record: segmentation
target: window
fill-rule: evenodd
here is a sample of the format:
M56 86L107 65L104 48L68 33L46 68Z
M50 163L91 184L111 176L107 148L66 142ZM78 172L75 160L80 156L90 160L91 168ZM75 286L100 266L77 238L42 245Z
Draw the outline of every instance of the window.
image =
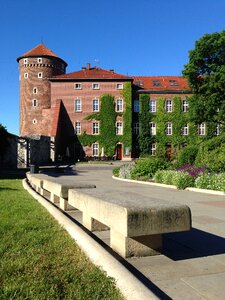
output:
M92 89L100 89L100 84L98 83L93 83L92 85Z
M186 125L182 127L181 131L181 135L187 136L189 133L189 128L188 124L184 124Z
M99 123L97 122L93 122L92 127L92 132L94 135L98 135L99 133Z
M119 83L117 85L116 83L116 88L119 89L123 89L123 84Z
M92 104L93 108L93 112L98 112L99 110L99 99L95 98L95 100L94 98L92 103L94 104Z
M161 86L160 80L153 80L153 82L152 80L153 86Z
M42 63L42 58L37 58L37 62L40 63Z
M75 134L80 135L81 133L81 123L79 122L75 122Z
M152 99L151 101L150 99L150 112L156 112L156 100Z
M33 94L37 94L38 92L38 90L35 86L33 89Z
M217 124L215 132L215 135L219 136L221 133L221 125L219 124Z
M152 143L151 145L150 143L150 155L155 156L156 154L156 143Z
M152 135L156 135L156 124L152 122L150 122L150 134Z
M28 63L28 59L26 58L25 57L23 61L25 65L26 64Z
M123 100L121 99L117 99L116 102L116 111L118 112L122 112L123 110Z
M171 99L167 99L165 103L165 108L166 112L172 112L172 100Z
M140 134L139 133L139 123L137 122L133 124L133 133L136 135Z
M92 150L93 156L99 156L99 145L96 143L95 142L92 146Z
M198 125L198 135L203 136L206 134L206 128L205 123L202 123Z
M116 134L118 135L122 135L123 133L123 123L121 122L116 122Z
M140 110L139 104L139 100L134 100L134 105L133 103L134 107L134 112L139 112Z
M82 84L80 83L75 83L74 86L75 89L82 89Z
M37 99L33 99L32 101L32 105L33 107L37 107L38 106L38 102Z
M188 110L188 102L185 98L185 100L182 100L182 112L187 112Z
M82 106L81 99L77 98L76 100L75 98L75 112L81 112L82 110Z
M42 72L38 72L38 78L42 78L43 77L43 73Z
M178 86L178 84L177 80L169 80L170 87L171 86Z
M33 119L32 122L33 124L37 124L37 120L35 119Z
M166 123L166 135L172 135L172 124L173 123L170 122Z
M28 73L24 73L24 78L27 79L28 77Z

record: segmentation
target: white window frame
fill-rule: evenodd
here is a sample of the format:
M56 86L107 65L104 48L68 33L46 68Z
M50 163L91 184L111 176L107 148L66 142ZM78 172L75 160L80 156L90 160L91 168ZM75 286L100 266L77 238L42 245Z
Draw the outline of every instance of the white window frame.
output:
M82 89L82 84L80 83L74 83L74 89Z
M122 83L117 83L116 85L116 89L122 90L124 87Z
M149 106L150 113L151 112L153 113L156 112L156 100L154 99L150 99Z
M116 98L116 112L123 112L123 99L122 98L118 98L117 100Z
M186 125L182 127L181 131L181 135L186 136L190 135L189 134L189 125L188 124L184 124Z
M172 135L173 131L172 133L173 129L172 127L173 127L171 122L167 122L166 125L166 135L170 135L168 136Z
M172 112L173 108L173 104L172 99L166 99L165 104L165 111L168 112Z
M139 122L135 122L134 124L133 122L133 133L136 135L138 135L140 131L140 126Z
M94 98L92 101L92 111L95 112L99 112L99 99L98 98Z
M95 135L99 135L99 122L93 122L92 125L92 134Z
M81 98L76 98L74 101L74 111L77 112L81 112L82 110L82 102Z
M26 58L24 58L23 63L26 64L28 63L28 59Z
M99 144L97 143L93 143L92 146L92 155L95 156L99 156Z
M152 122L150 122L149 125L150 130L150 134L151 136L156 135L156 123Z
M183 99L182 102L182 112L188 112L188 103L187 99Z
M119 121L117 122L116 123L116 135L122 135L123 133L123 122Z
M38 91L37 87L33 87L33 94L37 94L38 92Z
M79 121L75 122L74 127L76 136L77 135L81 135L81 123L82 122Z
M38 105L38 100L36 99L32 99L32 105L33 107L37 107Z
M43 78L43 72L38 72L38 78Z
M26 73L28 72L24 73L24 79L27 79L28 77L28 73Z
M215 135L218 136L221 134L221 124L217 124L216 126Z
M206 124L204 123L200 123L202 124L198 124L198 135L201 136L205 136L206 134Z
M134 99L133 108L134 112L140 112L140 104L138 99L136 99L135 101Z
M33 119L32 122L34 125L37 124L37 119Z
M40 63L42 63L42 58L37 58L37 62Z
M100 90L100 84L98 83L92 83L92 89L98 90L99 88Z
M151 145L150 143L150 154L151 156L155 156L156 154L156 150L157 146L156 143L152 143Z

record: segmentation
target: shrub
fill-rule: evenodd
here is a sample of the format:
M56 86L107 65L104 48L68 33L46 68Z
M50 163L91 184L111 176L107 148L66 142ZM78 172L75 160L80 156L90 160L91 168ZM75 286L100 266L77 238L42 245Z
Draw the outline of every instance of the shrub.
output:
M113 174L115 177L119 177L120 167L115 167L113 170Z
M156 182L170 185L173 184L172 177L173 179L173 175L175 171L171 170L158 170L155 174L153 178L154 181Z
M122 178L127 179L131 179L131 172L134 167L135 167L135 163L133 162L130 163L122 165L119 169L119 177Z
M172 177L172 181L175 186L179 189L184 189L188 187L193 187L194 185L195 178L186 172L184 171L175 171Z
M193 145L192 145L181 149L178 155L178 159L177 157L178 163L180 165L185 165L190 164L192 165L195 161L198 151L198 147Z
M133 179L146 178L144 179L152 178L156 172L158 170L165 169L167 166L167 164L163 159L152 157L150 158L141 159L135 162L135 169L134 167L131 171L131 178Z
M204 167L199 167L188 164L189 165L185 165L178 168L177 171L181 171L186 172L193 177L197 177L198 176L206 171L206 168Z
M225 191L225 173L220 173L222 174L203 174L197 178L196 177L195 183L195 187L205 189L217 190L221 191Z

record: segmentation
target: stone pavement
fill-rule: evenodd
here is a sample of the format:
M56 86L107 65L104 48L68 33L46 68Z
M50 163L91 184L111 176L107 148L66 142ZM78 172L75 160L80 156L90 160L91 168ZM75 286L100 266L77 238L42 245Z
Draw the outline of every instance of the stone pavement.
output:
M225 299L225 195L223 196L179 190L151 185L144 185L139 183L119 181L112 178L112 168L116 166L116 162L112 165L79 164L75 166L76 175L70 171L64 173L50 174L61 182L73 182L75 181L92 183L96 185L96 189L95 193L116 193L122 197L129 197L130 194L137 196L139 202L142 196L156 199L160 199L188 205L192 213L192 230L189 232L166 234L163 237L163 253L160 255L139 258L135 257L124 260L118 257L123 264L143 282L154 291L157 296L161 299ZM109 234L106 230L105 232L95 232L96 236L108 244L109 240ZM79 221L81 221L81 214L72 212L69 214Z

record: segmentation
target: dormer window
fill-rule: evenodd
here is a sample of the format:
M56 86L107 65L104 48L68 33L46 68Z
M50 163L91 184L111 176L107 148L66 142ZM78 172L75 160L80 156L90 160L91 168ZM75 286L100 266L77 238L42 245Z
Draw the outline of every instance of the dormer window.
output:
M152 80L153 86L161 86L160 80L153 80L153 82Z
M169 80L170 87L171 86L178 86L178 84L177 80Z
M37 62L40 63L42 63L42 58L37 58Z

